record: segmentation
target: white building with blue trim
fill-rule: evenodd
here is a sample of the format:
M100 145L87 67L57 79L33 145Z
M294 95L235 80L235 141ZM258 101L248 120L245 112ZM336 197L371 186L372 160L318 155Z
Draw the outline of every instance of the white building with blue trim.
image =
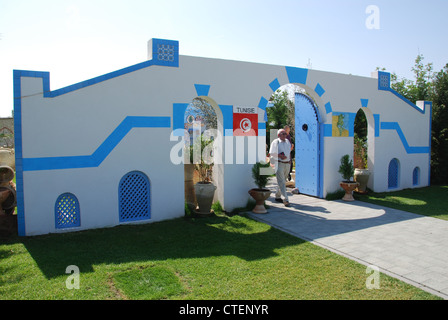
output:
M179 55L179 42L170 40L152 39L149 43L148 61L57 90L50 90L50 73L14 70L14 100L18 226L20 235L32 235L107 227L130 223L146 223L184 216L184 165L172 161L174 151L183 135L185 111L194 98L203 98L213 107L218 119L218 145L222 152L214 167L214 182L217 186L216 197L227 211L245 205L249 196L247 191L254 186L250 170L254 162L266 159L266 131L265 114L269 97L281 86L292 83L304 88L309 96L296 95L296 183L302 193L320 197L337 190L341 179L338 171L341 155L353 153L354 118L358 110L363 109L368 121L368 162L371 173L369 188L378 192L429 185L430 161L431 102L420 101L415 104L405 99L390 88L390 74L381 71L371 78L292 67L186 56ZM258 113L257 136L239 136L234 133L234 106L256 107Z

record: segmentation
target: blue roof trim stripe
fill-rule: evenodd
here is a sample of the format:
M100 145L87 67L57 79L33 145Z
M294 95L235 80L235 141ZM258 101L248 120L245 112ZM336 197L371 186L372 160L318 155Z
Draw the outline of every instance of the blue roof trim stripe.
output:
M425 104L423 110L419 108L416 104L413 103L402 95L390 87L390 82L391 76L390 78L390 73L386 72L379 71L378 74L378 90L387 91L391 92L392 93L403 101L405 102L421 113L425 114Z
M171 128L171 121L170 117L149 117L127 116L97 149L92 155L55 157L29 158L23 159L23 171L55 170L56 169L72 169L79 168L98 167L107 157L126 135L134 128Z
M118 77L126 74L146 68L150 66L155 65L152 60L150 60L138 64L115 71L87 80L59 89L52 91L49 90L49 85L47 90L44 85L44 97L48 98L52 98L77 90L100 83L104 81ZM48 75L48 80L45 80L49 82L49 72Z
M416 105L406 98L396 91L391 88L391 89L387 90L389 91L402 100L411 106L418 111L423 114L425 113L425 109L421 109Z
M158 65L169 67L174 67L176 66L164 65L152 60L148 60L131 66L108 73L94 78L77 83L52 91L50 89L50 73L42 71L14 70L14 77L41 77L43 80L43 96L46 98L52 98L93 85L130 73L146 68L151 66ZM16 95L14 96L20 98L20 95Z
M401 129L400 125L396 122L381 122L381 129L386 130L395 130L397 133L405 149L408 154L417 154L430 153L430 147L422 146L409 146L404 134Z

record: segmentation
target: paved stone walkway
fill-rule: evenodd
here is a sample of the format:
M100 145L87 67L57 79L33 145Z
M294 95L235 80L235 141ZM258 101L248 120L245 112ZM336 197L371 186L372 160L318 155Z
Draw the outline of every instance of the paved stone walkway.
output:
M275 202L273 193L266 203L270 206L267 214L259 214L249 213L253 218L266 223L274 227L356 261L365 265L375 265L383 273L399 279L448 300L448 221L424 216L358 201L346 202L341 200L331 201L303 195L294 195L290 196L291 207L286 207L281 203Z

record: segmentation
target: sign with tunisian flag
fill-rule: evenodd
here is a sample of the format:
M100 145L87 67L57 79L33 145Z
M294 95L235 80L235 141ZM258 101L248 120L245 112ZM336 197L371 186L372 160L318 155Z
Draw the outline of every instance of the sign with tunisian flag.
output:
M251 107L233 106L233 136L258 136L258 107Z

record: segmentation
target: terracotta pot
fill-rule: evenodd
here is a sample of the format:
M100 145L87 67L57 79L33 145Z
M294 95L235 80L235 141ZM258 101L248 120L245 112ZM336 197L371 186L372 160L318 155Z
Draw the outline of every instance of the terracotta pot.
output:
M254 209L252 210L254 213L258 213L262 214L263 213L267 213L267 211L264 205L265 200L268 199L272 191L271 191L267 189L255 189L257 188L249 190L249 193L254 200L256 201L256 205Z
M357 182L348 182L342 181L344 182L340 182L340 186L345 190L345 194L342 200L347 201L352 201L356 200L353 198L353 192L359 185L359 183Z
M211 206L213 202L214 194L217 187L211 183L203 183L199 182L195 184L195 194L197 203L199 207L199 214L203 215L207 215L210 214Z

